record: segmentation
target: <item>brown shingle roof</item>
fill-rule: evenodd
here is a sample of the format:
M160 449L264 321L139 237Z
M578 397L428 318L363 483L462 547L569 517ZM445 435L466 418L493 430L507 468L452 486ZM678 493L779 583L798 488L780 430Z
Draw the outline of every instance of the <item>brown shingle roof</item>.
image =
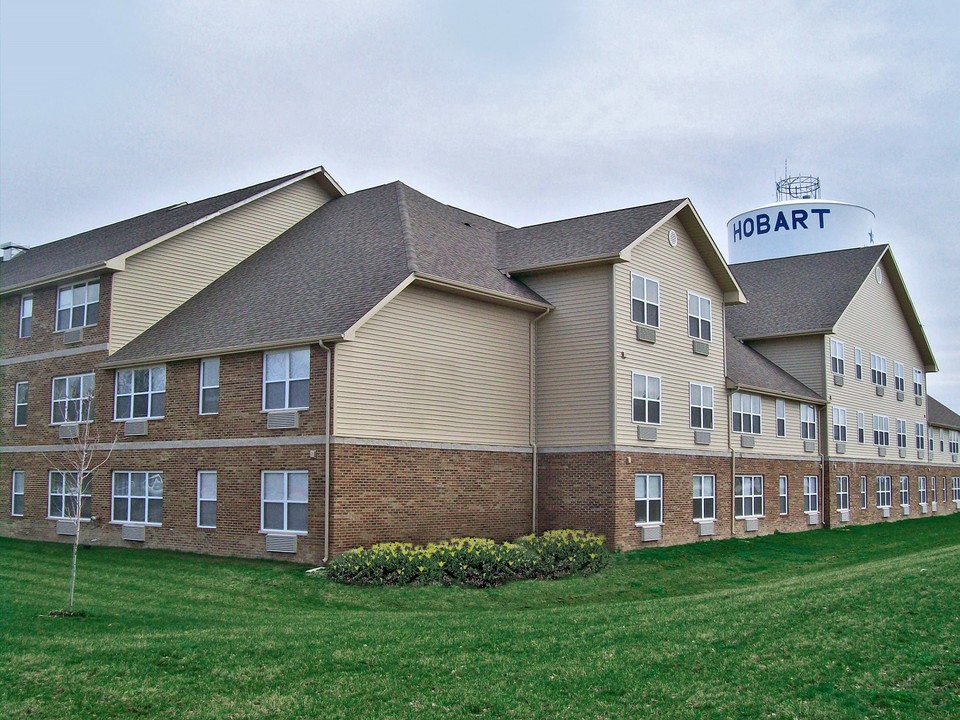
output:
M735 338L727 331L725 342L727 377L735 387L767 392L773 395L780 395L806 400L818 404L824 404L824 398L755 350Z
M951 429L960 431L960 415L938 401L928 394L927 398L928 410L928 424Z

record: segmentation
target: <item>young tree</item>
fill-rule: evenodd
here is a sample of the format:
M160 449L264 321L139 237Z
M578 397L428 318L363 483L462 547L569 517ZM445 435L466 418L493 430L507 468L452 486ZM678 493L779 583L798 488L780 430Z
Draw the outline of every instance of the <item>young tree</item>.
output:
M84 519L91 519L90 496L90 486L92 474L108 462L118 440L119 429L108 446L102 443L94 414L94 390L92 384L89 388L84 388L78 399L57 399L55 390L55 402L54 419L64 423L60 427L67 430L61 433L62 449L54 457L47 456L52 472L58 476L51 481L56 483L62 494L62 518L73 523L73 540L67 611L73 612L78 550Z

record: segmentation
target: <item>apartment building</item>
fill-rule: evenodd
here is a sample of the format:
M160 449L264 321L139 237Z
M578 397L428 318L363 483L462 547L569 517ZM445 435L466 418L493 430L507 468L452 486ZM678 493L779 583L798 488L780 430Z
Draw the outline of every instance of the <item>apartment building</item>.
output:
M0 517L0 534L52 540L67 537L77 478L53 460L72 435L94 428L108 461L82 484L83 541L319 562L352 547L388 540L426 541L461 535L513 538L538 528L581 527L604 533L615 549L900 517L874 502L858 509L855 478L865 473L870 492L885 493L885 478L905 476L914 514L955 509L935 496L960 469L954 448L960 418L925 395L925 373L937 368L888 246L728 266L689 200L677 200L517 229L440 203L398 182L347 195L319 168L214 198L169 208L30 250L2 265L2 483L9 483L10 513ZM919 434L905 457L896 432L890 445L876 416L905 422L926 438L946 429L944 450L919 457ZM856 412L865 414L864 441L854 434ZM803 282L827 281L832 292Z

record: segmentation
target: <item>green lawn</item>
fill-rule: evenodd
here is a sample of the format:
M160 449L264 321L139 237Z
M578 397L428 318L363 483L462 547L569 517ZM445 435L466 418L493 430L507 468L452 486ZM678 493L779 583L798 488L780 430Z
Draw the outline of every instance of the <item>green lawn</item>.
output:
M865 527L716 542L621 554L600 575L558 581L513 583L491 591L436 587L352 588L305 575L303 566L108 548L81 549L76 604L88 614L81 618L49 617L48 612L65 606L69 546L0 539L0 718L411 718L415 717L608 718L960 718L960 514Z

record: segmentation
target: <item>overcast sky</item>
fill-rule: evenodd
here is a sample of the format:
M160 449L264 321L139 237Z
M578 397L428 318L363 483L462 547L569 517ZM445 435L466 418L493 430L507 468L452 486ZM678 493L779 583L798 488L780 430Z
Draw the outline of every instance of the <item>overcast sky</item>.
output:
M790 172L819 175L827 198L862 204L877 213L876 240L891 243L942 370L929 379L930 392L960 411L960 42L960 3L934 2L550 2L333 2L280 0L86 1L0 0L0 239L31 246L177 202L197 199L321 164L348 192L399 179L437 199L517 226L680 197L690 197L722 250L726 248L725 223L731 216L775 199L774 180L788 160Z

